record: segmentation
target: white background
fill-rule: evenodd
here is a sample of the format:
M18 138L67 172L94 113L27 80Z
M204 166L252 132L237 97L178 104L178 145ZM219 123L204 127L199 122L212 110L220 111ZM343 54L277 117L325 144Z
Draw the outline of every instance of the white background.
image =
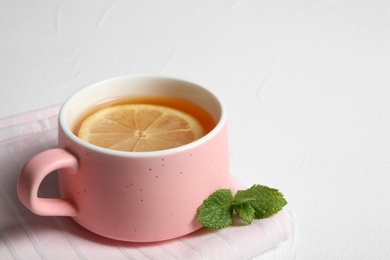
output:
M63 103L68 96L87 85L107 78L128 74L155 74L177 77L199 83L219 95L228 108L230 138L231 172L247 186L257 183L281 189L289 203L286 207L295 218L294 237L283 245L263 255L264 259L388 259L390 254L390 4L386 0L294 1L277 0L207 1L76 1L0 0L0 118Z

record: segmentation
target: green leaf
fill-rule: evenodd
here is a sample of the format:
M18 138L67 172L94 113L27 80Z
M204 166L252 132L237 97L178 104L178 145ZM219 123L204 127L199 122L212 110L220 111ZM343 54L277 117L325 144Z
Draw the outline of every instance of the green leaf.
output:
M246 190L239 190L233 198L231 191L227 189L222 189L218 190L209 196L198 209L198 214L197 218L205 227L212 228L222 228L232 224L232 217L233 209L237 212L238 216L244 221L251 224L255 218L259 219L269 217L280 211L287 203L282 193L275 189L260 185L253 185L252 187Z
M244 190L239 190L236 194L234 198L234 204L249 204L253 208L254 212L254 217L258 219L265 218L273 215L280 211L287 203L287 202L284 198L283 194L276 189L270 188L266 186L258 185L253 185L250 189ZM249 206L245 206L245 209L248 210ZM245 213L244 215L249 213ZM235 207L237 212L236 206Z
M233 206L232 208L233 195L229 189L219 189L208 197L198 209L198 213L197 220L201 222L203 226L214 229L218 228L222 228L228 226L232 224L232 216Z
M255 217L255 211L253 207L247 202L242 202L244 203L233 203L233 207L234 209L237 213L240 218L249 224L251 224L253 220Z

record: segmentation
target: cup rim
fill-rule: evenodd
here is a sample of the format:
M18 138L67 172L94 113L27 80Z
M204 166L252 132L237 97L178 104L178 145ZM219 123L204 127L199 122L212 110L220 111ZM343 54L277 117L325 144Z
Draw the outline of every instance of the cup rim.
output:
M58 118L59 128L70 140L80 146L97 153L121 157L148 157L165 156L190 150L207 142L220 132L225 125L227 116L225 106L221 99L212 92L195 82L182 79L181 78L165 76L149 74L130 74L132 75L127 75L108 78L89 85L73 93L64 103L61 107ZM214 128L204 136L190 143L173 148L162 150L143 152L133 152L114 150L94 145L80 139L72 132L65 119L65 114L69 108L71 101L84 92L88 91L98 85L104 84L118 80L132 79L133 78L137 78L169 80L184 84L189 84L198 88L214 98L220 108L220 117Z

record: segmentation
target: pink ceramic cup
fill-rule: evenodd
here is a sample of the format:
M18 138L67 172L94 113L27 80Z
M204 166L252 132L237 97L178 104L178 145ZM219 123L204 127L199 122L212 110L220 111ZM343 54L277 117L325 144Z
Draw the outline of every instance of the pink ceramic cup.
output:
M229 169L227 124L225 108L219 99L207 90L195 84L176 79L153 76L125 76L104 81L82 89L69 98L64 104L59 114L59 148L48 150L37 155L27 162L20 174L17 189L19 197L23 204L36 214L47 216L69 216L82 226L100 235L119 240L139 242L147 242L165 240L182 236L201 228L201 224L196 220L197 209L211 193L220 188L229 188ZM174 96L189 100L205 108L215 120L216 126L205 136L191 143L176 148L151 152L126 152L111 150L95 146L81 140L72 133L71 129L79 115L98 103L114 98L147 94ZM39 187L44 177L55 170L59 170L58 173L60 198L41 198L37 196Z

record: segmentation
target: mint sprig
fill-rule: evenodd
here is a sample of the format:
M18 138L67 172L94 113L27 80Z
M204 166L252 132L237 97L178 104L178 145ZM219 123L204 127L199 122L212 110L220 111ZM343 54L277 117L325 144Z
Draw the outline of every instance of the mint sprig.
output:
M198 209L198 213L197 220L201 222L203 226L214 229L228 226L232 224L232 220L233 210L235 210L238 216L247 223L251 224L254 219L260 219L269 217L280 211L287 203L282 193L276 189L261 185L253 185L252 187L246 190L239 190L234 197L229 189L220 189L211 194Z

